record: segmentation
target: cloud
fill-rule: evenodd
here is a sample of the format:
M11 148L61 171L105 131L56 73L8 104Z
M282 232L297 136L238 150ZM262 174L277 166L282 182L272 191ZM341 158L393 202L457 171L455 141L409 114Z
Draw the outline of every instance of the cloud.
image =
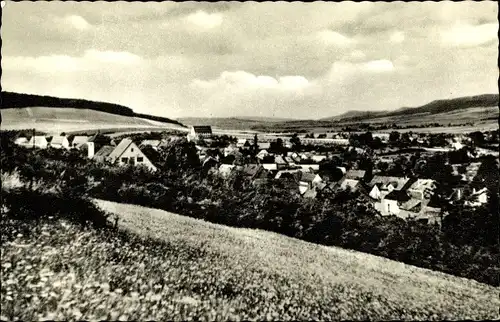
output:
M194 25L203 29L212 29L221 25L223 21L223 15L220 13L207 13L200 10L196 12L191 14L186 17L186 21Z
M308 80L302 76L284 76L277 78L265 75L255 75L251 73L243 71L224 71L218 78L210 80L204 80L196 79L191 82L191 87L207 90L217 89L222 90L253 91L263 90L288 91L293 91L302 90L306 88L310 85Z
M86 51L84 55L77 57L65 55L56 55L32 57L28 56L6 56L2 58L2 67L7 70L18 71L36 71L44 73L51 73L62 72L66 73L98 69L105 65L121 65L120 68L140 63L142 60L139 56L126 52L101 51L93 49Z
M331 45L343 47L347 47L355 43L355 41L335 31L329 30L322 30L317 33L317 36L319 40L323 43L327 45Z
M393 43L400 43L404 41L405 40L405 36L404 32L400 31L396 31L392 33L389 38L389 41Z
M446 30L441 33L441 38L443 43L459 47L472 47L480 45L491 42L496 39L498 39L498 30L499 26L498 23L489 23L485 24L477 25L459 24L455 24L453 27Z
M79 30L85 30L90 28L91 26L84 18L78 15L70 15L64 18L64 20L69 24L75 28Z
M141 57L138 56L129 52L102 51L91 49L87 51L84 56L84 59L88 58L89 59L96 60L102 62L108 63L125 64L135 64L141 62Z

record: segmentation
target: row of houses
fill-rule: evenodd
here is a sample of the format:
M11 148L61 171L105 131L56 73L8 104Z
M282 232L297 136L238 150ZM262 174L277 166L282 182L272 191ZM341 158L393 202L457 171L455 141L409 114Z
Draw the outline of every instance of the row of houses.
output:
M50 141L44 136L32 136L29 141L26 137L17 138L15 141L16 144L30 148L46 149L46 148L86 150L88 159L94 160L98 162L104 162L116 165L143 165L154 171L157 170L156 166L152 163L136 144L132 140L127 138L122 140L117 144L114 140L110 140L109 145L104 145L95 153L95 141L96 135L92 136L75 136L70 142L66 136L53 136Z

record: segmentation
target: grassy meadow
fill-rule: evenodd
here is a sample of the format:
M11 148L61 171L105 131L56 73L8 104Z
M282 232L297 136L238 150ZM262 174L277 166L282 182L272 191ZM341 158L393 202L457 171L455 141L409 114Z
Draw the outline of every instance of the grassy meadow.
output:
M94 200L99 207L119 218L119 230L99 231L92 228L84 228L63 220L50 220L15 231L10 240L2 237L1 320L132 320L343 320L413 320L492 319L499 318L498 309L500 302L497 289L477 282L410 266L371 255L308 243L264 231L226 227L158 210L100 200ZM8 219L2 223L16 229Z

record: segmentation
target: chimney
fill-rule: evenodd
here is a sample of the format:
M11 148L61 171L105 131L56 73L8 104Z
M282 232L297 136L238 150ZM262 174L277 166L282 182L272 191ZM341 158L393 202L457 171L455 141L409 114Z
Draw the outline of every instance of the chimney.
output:
M94 142L87 142L88 158L91 159L95 156L94 155L95 151L94 152L95 147L94 146Z

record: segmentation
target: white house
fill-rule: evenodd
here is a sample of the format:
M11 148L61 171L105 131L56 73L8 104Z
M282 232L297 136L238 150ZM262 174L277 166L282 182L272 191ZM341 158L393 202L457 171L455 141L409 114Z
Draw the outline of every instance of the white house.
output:
M89 140L90 138L87 136L75 136L72 141L71 143L71 147L74 148L79 149L79 148L84 146Z
M106 146L102 147L96 154L95 156L98 161L105 160L113 164L120 165L143 165L154 171L158 170L157 169L150 160L146 157L135 143L131 140L127 138L122 140L116 147Z
M28 139L25 137L19 137L13 142L17 145L20 145L24 146L28 144Z
M48 147L48 142L45 136L32 136L27 145L27 147L34 147L38 148L45 149Z
M201 138L211 138L212 136L212 130L211 126L192 126L187 136L187 141L197 140Z
M143 140L140 145L142 147L149 146L153 148L154 149L158 149L161 143L161 140Z
M266 150L261 150L256 156L258 159L262 160L266 157L270 155L268 151Z
M314 155L310 158L314 161L319 163L320 162L327 159L327 156L325 155Z
M50 143L50 147L58 149L68 149L70 148L70 144L66 136L53 136L53 137Z
M250 146L250 144L249 144L247 139L243 138L242 139L238 139L236 146L238 148L242 148L248 146Z
M436 183L434 180L430 179L418 179L412 184L411 184L407 191L410 196L415 199L422 200L428 197L433 194L435 189L436 189Z

